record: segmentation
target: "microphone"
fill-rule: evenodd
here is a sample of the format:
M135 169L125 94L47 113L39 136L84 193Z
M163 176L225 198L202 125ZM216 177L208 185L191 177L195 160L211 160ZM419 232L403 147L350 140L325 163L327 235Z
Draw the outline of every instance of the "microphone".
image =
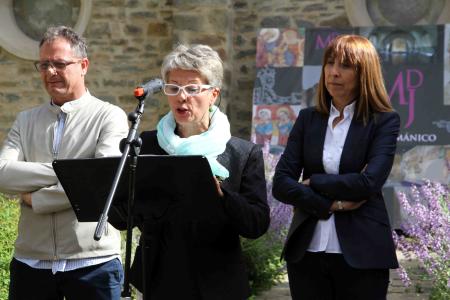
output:
M162 80L158 78L151 80L144 84L135 88L134 92L134 96L139 99L142 99L146 97L150 94L154 94L162 90L164 84Z

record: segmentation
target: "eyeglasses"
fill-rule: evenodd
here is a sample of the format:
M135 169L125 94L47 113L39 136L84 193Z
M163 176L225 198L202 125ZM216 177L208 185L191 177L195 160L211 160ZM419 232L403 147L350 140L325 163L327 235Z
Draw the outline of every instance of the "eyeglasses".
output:
M164 84L163 90L164 94L170 96L174 96L179 94L182 89L186 95L190 96L194 96L199 94L205 90L206 89L210 89L214 87L210 85L200 84L190 84L182 86L181 86L174 84Z
M65 70L68 65L75 64L80 62L83 60L79 60L75 61L69 61L71 62L63 61L38 61L34 62L35 67L38 72L44 72L48 70L50 66L51 67L59 71Z

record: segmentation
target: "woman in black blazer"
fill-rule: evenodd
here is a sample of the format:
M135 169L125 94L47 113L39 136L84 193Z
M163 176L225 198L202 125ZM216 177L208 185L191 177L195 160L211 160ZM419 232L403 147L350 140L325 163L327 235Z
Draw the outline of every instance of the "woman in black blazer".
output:
M140 154L171 155L201 155L207 157L211 172L211 178L185 178L186 181L195 180L209 183L216 195L201 201L210 201L216 210L203 209L204 218L190 218L188 212L192 207L183 202L185 194L193 193L200 196L207 186L187 187L183 190L157 190L149 183L148 190L137 195L134 208L135 224L141 229L142 233L131 271L131 283L141 291L145 291L145 299L158 300L174 299L195 300L207 299L244 300L251 295L239 237L256 238L267 232L270 220L267 199L263 157L261 147L247 141L231 136L228 118L214 104L219 96L223 75L222 62L217 52L205 45L179 45L164 58L161 71L164 82L163 90L171 110L159 122L156 130L141 133L142 145ZM182 167L163 171L160 179L170 183L176 178L184 180Z
M290 134L286 148L277 166L273 181L273 195L280 201L294 206L294 214L283 252L287 265L292 299L365 299L386 299L389 280L389 269L398 267L389 221L381 190L390 172L393 162L400 123L399 117L390 104L384 84L378 54L368 39L355 35L341 35L332 40L325 50L317 97L317 105L301 111Z

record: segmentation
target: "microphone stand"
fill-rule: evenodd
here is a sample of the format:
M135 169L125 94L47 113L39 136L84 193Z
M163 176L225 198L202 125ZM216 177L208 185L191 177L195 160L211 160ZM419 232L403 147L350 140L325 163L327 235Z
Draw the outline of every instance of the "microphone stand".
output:
M100 240L107 224L108 214L112 203L123 171L128 159L129 182L127 211L127 231L124 276L124 287L121 295L122 299L131 299L131 293L129 276L131 257L133 218L132 209L134 202L136 170L140 148L142 141L137 135L137 131L144 109L146 95L134 95L140 101L134 112L129 113L128 118L131 124L127 138L123 139L120 144L122 155L106 202L95 231L94 238L96 241Z

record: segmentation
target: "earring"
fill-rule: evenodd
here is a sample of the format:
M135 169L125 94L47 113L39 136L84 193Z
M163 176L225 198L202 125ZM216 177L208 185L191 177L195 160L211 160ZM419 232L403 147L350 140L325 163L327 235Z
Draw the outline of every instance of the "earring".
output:
M213 111L212 104L209 108L209 112L212 112Z

